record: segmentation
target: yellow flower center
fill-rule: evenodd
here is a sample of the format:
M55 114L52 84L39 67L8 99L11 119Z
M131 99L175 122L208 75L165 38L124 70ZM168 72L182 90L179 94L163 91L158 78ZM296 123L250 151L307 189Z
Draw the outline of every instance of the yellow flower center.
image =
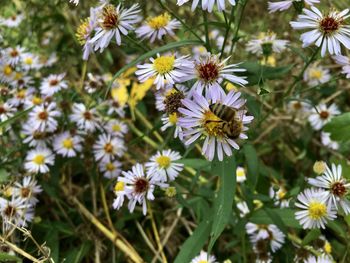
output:
M28 65L32 65L33 63L33 59L30 57L28 57L24 59L24 63Z
M164 74L169 72L173 70L175 61L175 57L173 56L161 56L154 60L154 67L157 72L161 74Z
M17 80L18 80L22 79L23 75L21 72L16 72L15 77L13 77Z
M171 159L167 156L160 156L156 158L156 161L161 168L168 168L171 162Z
M175 125L176 124L178 120L177 113L173 113L169 115L169 122L173 125Z
M26 95L26 91L27 90L23 89L19 91L18 90L17 97L17 98L24 99Z
M285 191L281 189L280 192L279 190L277 194L279 199L283 199L286 195L286 191Z
M166 26L167 24L168 26L169 21L171 18L169 14L167 13L165 13L156 17L150 18L147 22L150 27L156 30L157 30Z
M237 169L236 174L237 177L244 177L245 176L245 172L244 169Z
M33 159L33 162L38 165L43 165L45 161L45 156L41 154L36 155Z
M111 163L107 163L106 166L105 165L107 171L114 171L115 169L115 168L114 164L110 162Z
M32 104L39 105L41 104L43 100L39 97L35 97L37 96L33 97L32 102L34 103Z
M197 263L208 263L208 261L206 260L202 260Z
M13 71L10 65L6 65L5 67L4 65L3 71L4 75L9 76L11 75Z
M215 136L215 137L224 135L222 130L221 123L222 120L218 117L212 112L211 111L207 111L204 113L204 117L202 121L204 127L206 132L209 136Z
M116 183L114 189L116 192L123 191L124 189L124 182L119 181L119 182Z
M309 73L310 78L316 79L318 80L322 78L323 74L324 73L320 70L316 69L311 69Z
M87 37L89 33L89 27L90 19L88 18L84 19L86 20L82 20L80 25L78 26L76 34L75 34L78 41L81 45L84 45L86 43Z
M309 213L309 217L314 220L318 220L326 215L327 215L327 208L325 204L318 202L314 201L309 204L309 210L308 208Z
M121 131L121 126L118 124L114 124L112 128L112 129L114 132L118 132Z
M324 246L324 250L327 254L331 254L332 250L332 247L330 243L326 241Z
M106 143L104 147L105 152L108 153L112 153L113 151L113 145L110 143Z
M326 168L326 166L325 162L321 161L316 161L314 165L313 166L313 171L317 174L323 174L321 173L325 172Z
M73 142L72 138L67 138L63 140L62 143L63 147L67 149L72 149L73 147Z

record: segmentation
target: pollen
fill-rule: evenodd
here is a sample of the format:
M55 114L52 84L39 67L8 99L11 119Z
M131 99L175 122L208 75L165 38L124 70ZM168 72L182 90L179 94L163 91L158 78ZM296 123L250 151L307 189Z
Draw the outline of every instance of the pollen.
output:
M154 65L154 69L159 73L163 75L164 74L168 73L174 69L175 59L175 57L173 56L161 56L157 58L156 58L153 63Z
M6 65L5 67L4 65L3 72L5 76L10 76L11 75L13 71L10 65Z
M277 194L279 199L283 199L286 195L287 194L286 191L285 192L282 188L280 191L279 190Z
M332 247L330 243L326 241L324 246L324 250L327 254L331 254L332 250Z
M119 124L115 124L112 126L112 130L115 132L117 132L121 131L121 126Z
M223 136L222 126L221 123L223 121L212 112L211 111L207 111L204 113L204 117L202 121L204 127L206 132L209 136L213 136L217 137L219 136Z
M33 63L33 59L30 57L28 57L24 59L24 63L28 65L32 65Z
M314 220L318 220L327 215L327 208L325 204L318 202L314 201L316 202L310 202L308 211L309 213L309 217Z
M18 91L16 96L18 97L16 98L24 99L26 95L26 91L27 90L23 89L19 91Z
M169 14L168 13L164 13L164 14L151 18L147 21L148 25L152 28L156 30L158 30L168 25L169 22L171 18Z
M36 105L40 105L42 102L43 101L40 97L34 96L32 99L33 104Z
M169 122L173 125L175 125L178 121L177 113L173 113L169 115Z
M117 192L125 190L124 189L124 182L119 181L119 182L116 183L114 187L114 191Z
M36 155L33 159L33 162L38 165L43 165L45 162L45 156L41 154Z
M311 69L309 73L310 78L316 79L319 80L323 77L323 72L321 70L315 69Z
M81 20L81 24L78 27L75 35L78 41L81 45L84 45L86 42L87 38L89 34L89 26L90 20L91 19L87 18L83 20Z
M116 28L119 24L119 17L115 7L113 5L109 4L108 4L103 8L102 15L102 21L100 24L103 29L107 30L111 30Z
M106 143L104 147L105 152L108 153L112 153L114 148L113 149L113 145L110 143Z
M74 144L73 145L73 141L72 138L67 138L63 140L62 143L63 147L67 149L72 149Z
M107 171L111 171L110 172L115 170L116 167L115 167L113 163L109 162L110 163L107 163L105 167Z
M156 160L157 164L162 168L167 168L169 167L171 163L171 159L167 156L162 156L164 155L157 157Z

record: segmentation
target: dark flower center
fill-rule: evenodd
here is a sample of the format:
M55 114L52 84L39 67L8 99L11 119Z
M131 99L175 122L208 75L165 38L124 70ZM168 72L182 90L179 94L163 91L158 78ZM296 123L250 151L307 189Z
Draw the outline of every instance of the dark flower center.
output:
M328 17L324 17L320 22L320 27L323 32L327 35L332 33L333 32L337 31L340 27L341 23L341 21L335 19L335 18L327 16Z
M199 78L205 81L206 82L212 82L218 79L219 75L219 68L217 64L209 61L210 62L204 63L206 64L201 64L197 66L197 71L199 75Z
M54 86L58 84L58 80L57 79L54 79L50 80L49 84L52 86Z
M108 30L110 30L116 28L119 20L118 15L114 6L109 4L110 5L107 5L103 8L102 15L103 20L101 24L102 28Z
M12 217L16 212L16 208L10 205L9 205L5 208L4 213L7 217Z
M184 94L182 92L178 91L177 91L173 93L172 93L165 98L164 102L165 106L165 110L167 114L172 114L177 112L179 107L183 106L181 100L185 98Z
M331 186L331 190L333 194L337 196L342 197L346 194L347 191L346 188L342 182L336 182Z
M319 114L322 119L327 119L329 117L329 113L326 111L321 111Z
M135 183L134 185L134 189L136 193L140 194L145 192L147 191L149 187L149 183L147 179L143 178L138 178Z
M6 113L6 111L4 107L2 106L0 106L0 114L2 114Z
M15 49L13 50L12 50L10 54L12 58L13 57L17 57L19 54L17 50Z
M92 114L88 111L86 111L86 113L85 111L83 115L86 120L91 120L92 118Z
M21 189L21 196L24 198L28 198L26 197L30 196L30 194L31 192L29 188L25 187L24 187L22 188Z
M48 116L48 113L45 111L41 112L38 114L39 119L43 120L47 120Z

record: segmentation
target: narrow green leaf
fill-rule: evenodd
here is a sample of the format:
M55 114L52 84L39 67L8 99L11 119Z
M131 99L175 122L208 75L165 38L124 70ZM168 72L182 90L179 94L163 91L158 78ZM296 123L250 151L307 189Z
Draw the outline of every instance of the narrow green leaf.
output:
M191 45L201 45L202 43L201 41L197 40L184 40L182 41L174 42L152 50L140 56L120 69L113 77L108 87L107 93L108 93L115 79L117 78L123 73L127 70L135 66L139 63L159 53L165 52L171 50L181 47Z
M212 218L208 218L200 223L197 227L193 233L183 244L180 249L180 251L175 260L174 263L181 263L190 262L200 251L203 247L207 240L208 236L209 236L212 223Z
M247 144L245 144L243 148L248 167L248 177L247 179L248 185L251 191L254 192L258 180L259 170L259 165L257 153L253 145Z
M0 122L0 129L8 125L18 119L22 117L28 113L28 112L32 110L33 107L31 107L27 109L20 112L16 114L12 117L3 122Z
M58 230L54 227L47 232L45 239L47 246L50 248L51 254L52 259L56 262L59 262L59 243Z
M288 208L279 209L281 208L275 208L277 209L270 209L270 210L279 215L280 218L287 227L295 228L296 229L300 229L302 228L298 221L295 218L295 210ZM250 221L257 224L275 224L271 217L270 217L264 209L260 209L255 211L254 211L251 216Z
M271 219L276 226L284 233L286 234L287 233L287 229L285 225L285 224L281 218L281 217L277 212L276 214L275 210L268 208L266 208L264 209L267 214Z
M0 262L7 263L5 262L11 263L15 262L17 263L21 263L22 261L22 259L16 256L12 255L2 252L1 254L0 252Z
M79 263L83 260L84 256L88 253L91 248L91 243L89 242L84 242L79 248L75 248L69 251L68 256L67 254L66 261L64 262Z
M325 125L324 130L325 131L331 133L331 139L335 140L336 141L346 141L350 140L350 131L349 133L350 125L350 112L348 112L336 117L333 117L331 121Z
M197 170L203 170L210 167L211 163L211 162L208 161L203 159L197 159L193 158L195 159L183 159L176 162L186 165L184 166L187 166L193 168Z
M212 164L212 172L219 176L220 183L220 187L216 198L214 202L214 210L212 214L215 215L213 222L211 233L211 236L208 249L209 253L213 247L216 241L219 237L223 231L229 220L232 215L232 209L236 188L236 177L235 173L236 169L236 164L235 157L231 156L224 159L224 161L214 161Z
M312 230L308 232L308 233L304 238L302 242L302 246L304 246L315 240L321 235L321 231L318 229L312 229Z

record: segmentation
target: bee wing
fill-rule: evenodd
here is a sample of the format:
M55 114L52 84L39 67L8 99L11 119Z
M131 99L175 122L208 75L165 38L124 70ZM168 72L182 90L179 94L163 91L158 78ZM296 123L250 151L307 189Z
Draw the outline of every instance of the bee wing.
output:
M238 120L241 121L243 121L244 116L246 112L245 110L241 110L239 111L238 111L236 115Z

